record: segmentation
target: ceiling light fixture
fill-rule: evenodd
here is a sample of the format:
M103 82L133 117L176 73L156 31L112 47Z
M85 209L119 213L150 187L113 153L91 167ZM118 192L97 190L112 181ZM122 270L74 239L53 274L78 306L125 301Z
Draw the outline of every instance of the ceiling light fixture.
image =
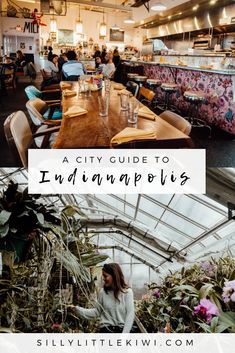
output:
M99 33L100 38L102 38L106 37L107 33L107 26L105 22L104 15L104 10L103 12L103 20L100 24Z
M79 34L83 34L83 22L81 21L80 14L80 5L79 7L79 18L76 22L76 33Z
M166 5L165 5L160 2L157 2L152 5L151 6L151 10L154 11L163 11L167 9Z
M133 16L131 13L128 18L124 20L124 23L130 24L134 24L135 22L134 18L133 20Z
M50 21L50 32L56 32L57 30L57 22L55 18L54 19L54 14Z
M116 24L117 20L117 15L116 17L117 9L115 12L115 24L110 28L114 30L119 30L120 29L118 25ZM115 0L115 6L117 6L117 1Z

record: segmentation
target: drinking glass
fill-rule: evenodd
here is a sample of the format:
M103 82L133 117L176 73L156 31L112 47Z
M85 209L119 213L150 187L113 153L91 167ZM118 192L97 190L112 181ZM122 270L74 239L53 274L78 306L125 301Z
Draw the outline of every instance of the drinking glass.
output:
M135 99L130 99L128 106L128 123L134 124L137 123L138 118L139 102Z
M82 96L81 91L82 93L82 83L80 78L78 78L78 90L77 94L78 92L78 97L81 98Z
M109 101L109 97L106 93L105 95L102 95L98 96L99 111L99 115L103 117L107 116L108 114Z
M129 94L123 93L121 93L120 96L121 110L128 110L129 96Z
M106 92L110 92L111 86L111 82L109 78L105 78L104 82L105 86L105 90Z

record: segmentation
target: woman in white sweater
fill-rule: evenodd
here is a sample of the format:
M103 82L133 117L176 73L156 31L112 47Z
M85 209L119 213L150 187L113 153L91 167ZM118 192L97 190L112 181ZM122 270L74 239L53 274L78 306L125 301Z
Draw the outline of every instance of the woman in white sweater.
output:
M120 267L117 263L104 264L102 271L103 275L104 285L99 294L97 303L95 308L87 309L77 306L73 308L74 312L81 317L88 319L100 317L100 328L99 333L128 333L131 331L135 315L134 309L133 292L131 288L129 288L125 281L124 276Z

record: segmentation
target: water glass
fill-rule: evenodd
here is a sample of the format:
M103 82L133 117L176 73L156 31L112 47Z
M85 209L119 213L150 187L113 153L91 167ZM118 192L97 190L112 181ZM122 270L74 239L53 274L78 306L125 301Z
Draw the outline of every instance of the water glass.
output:
M99 115L103 117L107 116L108 114L109 101L109 97L106 93L105 95L99 95L98 97L99 111Z
M78 97L81 98L82 96L81 92L82 94L82 81L79 77L78 79L78 90L77 94L78 92Z
M106 92L110 92L111 87L111 83L110 79L106 78L105 78L104 82L105 86L105 90Z
M128 123L134 124L137 123L138 118L139 102L135 99L130 99L128 106Z
M120 96L121 110L128 110L129 96L129 94L125 93L121 93Z

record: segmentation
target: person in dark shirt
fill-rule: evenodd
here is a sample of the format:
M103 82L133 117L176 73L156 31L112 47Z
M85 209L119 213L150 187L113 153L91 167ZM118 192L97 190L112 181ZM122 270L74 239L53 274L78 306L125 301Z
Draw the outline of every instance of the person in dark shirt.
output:
M49 61L52 61L53 53L53 49L50 45L48 48L49 52L48 53L48 57L47 57Z
M92 56L95 60L96 58L97 57L101 57L101 52L98 45L95 45L94 49L95 51L93 55Z
M18 50L16 53L16 58L15 62L16 68L16 72L24 72L26 68L27 62L27 61L21 50Z
M61 50L61 53L58 59L58 64L59 72L61 72L63 64L68 61L68 59L65 52L64 54Z
M107 54L107 49L106 45L103 45L102 48L101 59L102 63L106 64L107 62L106 58L105 58Z
M117 67L120 63L120 57L119 52L117 47L116 47L113 52L113 62L116 68L117 68Z

